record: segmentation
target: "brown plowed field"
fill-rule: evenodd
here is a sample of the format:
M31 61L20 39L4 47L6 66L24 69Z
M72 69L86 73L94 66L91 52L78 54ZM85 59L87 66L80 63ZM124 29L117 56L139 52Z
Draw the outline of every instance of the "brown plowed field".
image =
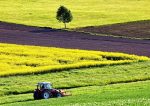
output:
M115 52L121 52L133 54L149 56L150 58L150 40L138 40L132 39L118 38L103 36L95 36L88 34L83 33L59 30L47 28L33 27L32 27L21 25L12 24L8 23L0 22L0 42L3 43L7 43L22 44L29 45L48 46L56 47L69 48L83 49L92 50L110 51Z
M142 21L138 21L132 22L122 23L110 25L98 26L93 26L87 27L76 29L78 31L90 32L91 33L102 34L111 35L124 37L135 38L150 39L150 20L146 20Z

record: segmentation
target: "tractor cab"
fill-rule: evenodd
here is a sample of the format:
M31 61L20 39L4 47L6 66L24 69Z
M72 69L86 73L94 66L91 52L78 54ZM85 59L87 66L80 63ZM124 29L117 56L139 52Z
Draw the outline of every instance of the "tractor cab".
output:
M52 84L49 82L39 82L37 85L37 89L41 89L39 90L46 89L52 89Z

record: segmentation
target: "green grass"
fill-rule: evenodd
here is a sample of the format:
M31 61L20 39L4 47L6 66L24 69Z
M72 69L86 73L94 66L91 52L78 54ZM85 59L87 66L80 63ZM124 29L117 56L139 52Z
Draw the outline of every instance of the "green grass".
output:
M64 5L69 8L72 12L74 17L74 20L67 26L70 28L100 25L118 23L133 21L140 20L149 20L150 18L150 13L149 15L150 8L150 4L149 0L98 0L85 0L87 1L79 0L75 0L73 1L67 0L20 0L0 0L0 21L4 21L22 24L38 26L45 26L57 28L61 28L64 27L62 23L60 25L59 23L55 18L57 9L60 5Z
M0 99L1 102L0 103L2 106L25 106L29 105L30 106L45 106L49 105L54 106L149 106L150 104L150 89L149 91L150 85L150 81L144 81L140 82L125 84L118 84L103 86L99 86L83 87L71 89L70 92L72 92L73 95L68 97L44 100L33 101L32 94L28 94L14 95L2 97Z
M0 76L21 75L37 73L45 73L52 72L61 71L69 69L73 69L89 67L97 67L109 65L115 65L131 63L141 61L145 61L150 59L147 57L141 56L131 55L120 53L107 52L95 51L80 50L74 49L66 49L50 47L29 46L16 45L10 44L6 44L0 43Z
M135 63L123 65L109 66L107 66L99 68L93 68L77 69L66 71L65 70L61 72L52 73L42 74L33 75L17 76L13 76L9 77L1 78L0 83L1 84L0 89L0 96L11 95L9 94L13 94L32 93L35 88L35 84L38 82L45 81L54 83L53 84L54 88L72 88L90 86L101 86L109 84L117 83L121 83L125 82L125 83L138 81L142 81L149 80L150 78L150 61L145 62Z

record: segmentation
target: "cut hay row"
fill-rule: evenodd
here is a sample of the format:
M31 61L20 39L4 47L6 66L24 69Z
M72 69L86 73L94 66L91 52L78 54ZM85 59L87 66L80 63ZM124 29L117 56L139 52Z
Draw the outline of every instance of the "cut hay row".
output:
M109 65L125 64L135 62L144 61L149 60L149 58L144 56L128 55L129 54L117 53L107 52L95 51L91 51L72 49L66 49L49 47L27 46L18 45L10 44L6 44L0 43L0 76L20 75L38 73L42 73L53 72L71 69L93 67L97 67Z

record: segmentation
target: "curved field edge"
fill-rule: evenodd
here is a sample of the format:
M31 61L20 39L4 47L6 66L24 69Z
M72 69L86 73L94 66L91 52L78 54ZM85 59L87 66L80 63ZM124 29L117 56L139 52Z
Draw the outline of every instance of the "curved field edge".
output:
M150 11L150 4L149 0L125 0L121 1L111 0L107 1L103 0L88 0L84 1L78 0L72 1L68 0L62 1L55 1L43 0L33 1L11 0L1 0L0 3L0 19L1 21L10 22L29 25L34 26L45 26L49 27L60 28L64 27L62 23L58 24L60 23L55 19L57 9L60 5L64 5L70 9L72 11L74 19L73 20L68 26L70 28L82 27L87 26L91 26L104 25L108 24L126 22L140 20L145 20L150 19L150 14L147 13Z
M65 70L74 69L84 68L93 67L99 67L103 66L112 65L127 64L135 62L145 61L149 60L149 58L144 56L128 55L129 54L119 53L107 52L95 51L91 51L72 49L66 49L50 47L45 47L31 46L8 44L0 43L0 64L1 68L0 75L1 77L13 75L19 75L41 73L53 72Z
M1 96L0 100L2 100L0 104L6 106L21 106L19 105L23 106L27 105L34 106L35 104L41 106L45 106L49 105L54 106L94 106L108 106L112 105L119 106L134 106L132 105L141 106L146 106L150 104L150 100L149 96L150 94L149 89L150 85L150 81L142 81L138 82L122 84L117 84L102 86L89 86L85 87L75 88L68 90L69 91L73 94L72 96L61 98L57 98L45 100L41 100L35 101L33 99L32 94L27 94L13 95L2 97Z

